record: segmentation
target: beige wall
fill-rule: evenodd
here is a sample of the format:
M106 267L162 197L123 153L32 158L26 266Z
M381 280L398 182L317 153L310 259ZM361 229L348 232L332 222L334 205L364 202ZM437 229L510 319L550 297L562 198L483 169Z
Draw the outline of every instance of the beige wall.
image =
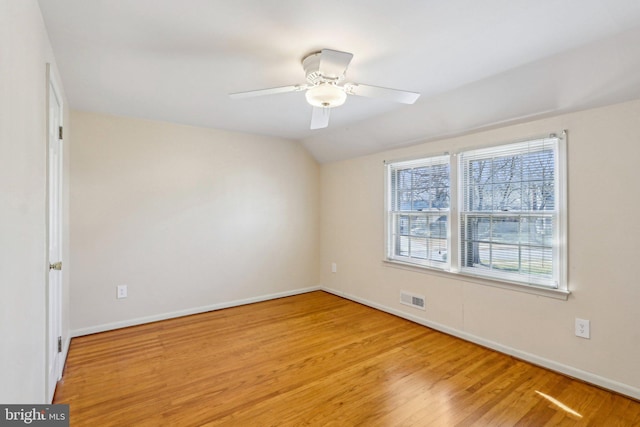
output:
M640 193L638 160L640 156L640 101L632 102L419 145L346 161L321 165L321 284L329 289L398 313L402 313L462 336L619 390L640 398L640 280L634 270L638 259ZM572 293L567 301L496 288L441 275L402 270L383 263L384 248L384 174L383 161L442 152L462 148L510 141L562 131L568 129L569 287ZM416 310L399 304L400 289L426 295L426 311ZM574 317L591 320L591 340L586 340L574 336ZM337 262L339 272L331 274L331 262Z
M74 333L86 333L246 300L294 292L319 285L319 166L300 144L281 139L82 112L72 112L74 142L72 153L71 234L72 262L71 322ZM116 300L116 285L128 284L128 299Z
M46 63L52 63L55 71L54 59L37 2L29 0L0 0L0 157L0 342L0 403L46 403L47 285L47 221L46 189L47 183L46 114L47 92ZM63 338L67 343L69 334L68 316L68 275L63 274ZM63 243L68 249L68 206L64 206L65 221L63 233ZM68 160L69 139L65 143L65 155ZM64 252L63 262L69 259ZM65 175L69 164L65 163Z

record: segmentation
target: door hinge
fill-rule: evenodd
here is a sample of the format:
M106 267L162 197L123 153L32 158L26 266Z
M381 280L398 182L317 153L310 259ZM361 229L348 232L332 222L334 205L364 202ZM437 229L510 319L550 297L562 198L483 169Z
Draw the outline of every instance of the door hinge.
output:
M59 139L62 140L63 138L63 127L61 126L59 126Z
M49 269L52 270L62 270L62 263L61 261L59 262L53 263L49 265Z
M60 335L58 338L57 345L58 353L61 353L62 351L62 339Z

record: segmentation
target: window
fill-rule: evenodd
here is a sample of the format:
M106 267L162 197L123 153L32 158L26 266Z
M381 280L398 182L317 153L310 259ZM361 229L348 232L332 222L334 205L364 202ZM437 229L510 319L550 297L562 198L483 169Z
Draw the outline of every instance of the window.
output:
M390 234L389 239L389 255L391 259L442 269L449 269L449 237L448 228L450 212L450 177L449 156L439 156L415 161L394 163L389 165L389 180L390 184L389 203Z
M564 260L564 213L563 204L564 166L563 141L555 136L547 138L493 147L458 152L452 169L449 155L388 164L387 237L387 260L517 284L555 289L566 290Z
M460 157L462 205L460 211L460 268L462 272L536 285L558 287L559 276L558 221L557 148L557 138L547 138L533 141L465 152Z

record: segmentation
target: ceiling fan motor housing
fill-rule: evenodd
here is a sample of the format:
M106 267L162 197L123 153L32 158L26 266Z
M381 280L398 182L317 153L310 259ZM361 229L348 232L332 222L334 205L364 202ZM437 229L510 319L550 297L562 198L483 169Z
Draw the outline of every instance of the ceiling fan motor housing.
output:
M306 79L310 84L315 85L323 83L332 83L336 84L345 78L344 72L340 75L331 74L324 71L320 70L322 53L321 51L306 56L302 61L302 65L306 75Z

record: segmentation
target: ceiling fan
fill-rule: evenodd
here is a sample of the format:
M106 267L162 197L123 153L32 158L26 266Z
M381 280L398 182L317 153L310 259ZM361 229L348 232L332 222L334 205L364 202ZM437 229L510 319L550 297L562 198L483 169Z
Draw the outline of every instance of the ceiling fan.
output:
M313 106L310 129L327 128L329 121L330 109L344 104L348 95L354 95L375 98L381 98L400 103L413 104L421 94L417 93L355 83L342 83L349 64L353 58L353 54L329 49L322 49L321 51L312 53L303 58L302 65L306 75L307 83L245 92L233 93L229 95L232 99L236 99L291 92L306 91L305 95L307 102Z

